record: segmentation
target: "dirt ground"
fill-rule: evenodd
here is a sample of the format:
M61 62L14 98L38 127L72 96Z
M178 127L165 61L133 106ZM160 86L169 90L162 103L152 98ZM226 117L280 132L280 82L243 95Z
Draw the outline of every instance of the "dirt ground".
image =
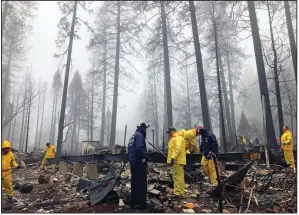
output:
M11 205L7 204L5 200L5 196L2 196L2 212L5 213L154 213L158 212L171 213L187 213L191 211L198 213L218 213L218 200L211 197L207 192L210 188L207 178L200 182L186 184L186 194L184 199L179 202L173 202L169 200L173 189L168 185L161 185L156 178L160 179L167 175L165 170L161 171L158 175L157 170L153 171L149 171L148 200L154 202L153 207L144 211L132 210L127 205L119 206L117 202L111 202L94 205L90 205L89 195L76 192L77 181L69 179L60 176L57 167L46 171L39 171L37 166L32 166L25 169L13 170L14 185L17 181L22 182L32 183L34 188L28 195L15 190L15 196L18 200L17 204ZM233 195L226 196L223 200L223 208L225 213L233 213L237 212L246 213L297 213L297 193L295 185L288 190L286 185L293 183L296 175L292 174L288 175L285 173L275 174L271 173L272 177L270 182L264 179L270 174L265 170L260 169L259 172L250 170L242 183L233 191ZM129 183L130 173L127 169L122 175L122 191L128 195L129 191ZM39 185L38 178L41 174L46 174L50 175L50 179L49 183ZM268 187L264 190L259 189L268 183ZM228 176L233 173L228 172L223 177Z

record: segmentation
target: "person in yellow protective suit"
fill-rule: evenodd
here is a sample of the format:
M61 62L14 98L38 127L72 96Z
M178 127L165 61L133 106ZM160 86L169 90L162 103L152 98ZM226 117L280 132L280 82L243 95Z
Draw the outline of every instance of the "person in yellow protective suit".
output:
M183 129L179 131L181 136L184 138L185 142L185 148L186 154L190 154L190 152L192 152L199 153L199 149L196 142L196 136L200 135L198 133L195 129L185 130Z
M290 131L288 126L284 126L283 129L284 132L282 136L281 137L281 147L284 153L284 156L287 164L290 165L290 168L295 168L294 156L293 151L293 144L292 135L291 131Z
M205 129L201 126L197 126L197 128L196 128L198 132L202 137L201 145L200 147L200 151L202 154L201 166L204 174L209 177L211 185L213 186L217 186L218 184L217 179L217 175L215 165L211 155L212 154L217 157L218 155L218 145L217 140L214 134L211 132Z
M13 194L12 179L12 168L16 167L19 168L19 166L15 160L15 158L13 153L11 150L11 144L8 140L4 140L2 143L2 172L1 176L2 184L8 197L8 201L12 202L13 201L17 201L13 198L14 192Z
M186 160L185 143L184 139L180 134L180 132L177 132L175 128L171 127L166 133L169 133L170 139L168 145L168 151L167 164L171 164L173 172L174 190L174 196L176 200L181 198L184 196L185 192L184 168L186 164Z
M41 164L41 168L45 165L47 158L55 158L56 150L54 146L49 143L48 144L47 142L46 147L42 152L42 153L46 153L45 157L43 159Z

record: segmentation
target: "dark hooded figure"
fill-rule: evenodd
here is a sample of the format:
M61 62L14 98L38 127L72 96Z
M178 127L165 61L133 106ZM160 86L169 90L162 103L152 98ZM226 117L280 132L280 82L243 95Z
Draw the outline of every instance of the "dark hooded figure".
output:
M131 171L131 196L130 209L146 209L147 185L147 151L145 139L146 139L146 129L150 126L143 122L140 122L137 126L136 131L130 139L128 145L128 155Z

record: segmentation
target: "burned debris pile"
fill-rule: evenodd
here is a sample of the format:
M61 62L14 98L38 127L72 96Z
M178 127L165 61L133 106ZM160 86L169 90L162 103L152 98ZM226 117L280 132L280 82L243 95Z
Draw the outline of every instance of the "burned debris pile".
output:
M221 170L222 189L211 187L208 178L203 175L198 164L187 165L185 169L185 198L178 200L172 200L173 182L171 168L166 164L148 163L148 202L150 206L145 212L162 213L218 213L219 196L221 192L224 213L263 213L267 212L292 213L297 212L297 180L296 175L291 169L272 164L269 170L264 164L251 161L240 167L237 171ZM38 161L30 164L25 164L26 168L13 171L13 183L16 197L19 201L13 206L2 204L3 211L10 212L54 213L59 212L105 212L109 213L126 212L132 212L129 206L131 186L130 182L131 174L128 162L101 161L86 164L69 162L62 165L51 164L40 171ZM25 160L26 156L22 155L18 157Z

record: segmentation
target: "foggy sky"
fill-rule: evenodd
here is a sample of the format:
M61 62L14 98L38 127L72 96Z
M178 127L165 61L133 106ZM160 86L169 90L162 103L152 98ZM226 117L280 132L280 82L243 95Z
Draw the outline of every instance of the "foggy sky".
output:
M47 103L45 107L45 113L44 122L50 124L52 104L50 91L54 73L58 67L58 61L52 55L58 51L55 44L58 30L57 25L61 17L60 11L56 2L52 1L46 2L47 1L39 2L38 10L36 12L36 17L33 21L33 32L28 38L31 48L28 54L27 61L23 64L26 66L32 64L33 71L32 75L37 83L40 77L42 81L48 81ZM144 88L146 73L146 63L138 59L134 60L135 66L143 75L139 74L135 77L140 83L129 87L136 93L128 93L119 87L119 106L124 106L125 108L118 108L117 115L117 131L123 131L126 123L128 125L128 131L127 138L129 138L135 127L137 122L141 119L142 114L140 101L142 100L141 94ZM86 72L92 67L89 61L90 53L85 49L90 39L90 34L84 25L81 25L79 33L81 40L74 40L73 46L72 59L74 69L70 71L69 84L74 73L78 68L83 80ZM257 74L252 37L250 37L242 42L241 46L245 48L245 54L252 56L244 62L242 72L243 76L242 80L246 87L257 81ZM238 127L241 111L244 110L248 117L257 117L258 120L262 120L262 114L256 115L256 112L250 111L253 107L243 106L236 101L238 95L234 91L235 97L236 126ZM266 11L257 10L257 16L259 20L259 27L261 35L269 32L268 19ZM87 20L91 26L94 24L95 15L90 15L86 12L79 10L78 14L82 20ZM36 111L31 118L32 123L30 141L31 146L34 141L35 128ZM93 2L92 7L94 10L102 4L102 2ZM116 141L123 141L123 136L117 134ZM213 124L214 132L218 136L218 131ZM96 130L95 139L98 139L98 132ZM257 83L250 87L259 87ZM44 129L51 126L44 124ZM62 81L64 81L64 70L62 76ZM262 108L257 106L254 110ZM64 62L66 62L66 56ZM176 86L172 84L172 87Z

